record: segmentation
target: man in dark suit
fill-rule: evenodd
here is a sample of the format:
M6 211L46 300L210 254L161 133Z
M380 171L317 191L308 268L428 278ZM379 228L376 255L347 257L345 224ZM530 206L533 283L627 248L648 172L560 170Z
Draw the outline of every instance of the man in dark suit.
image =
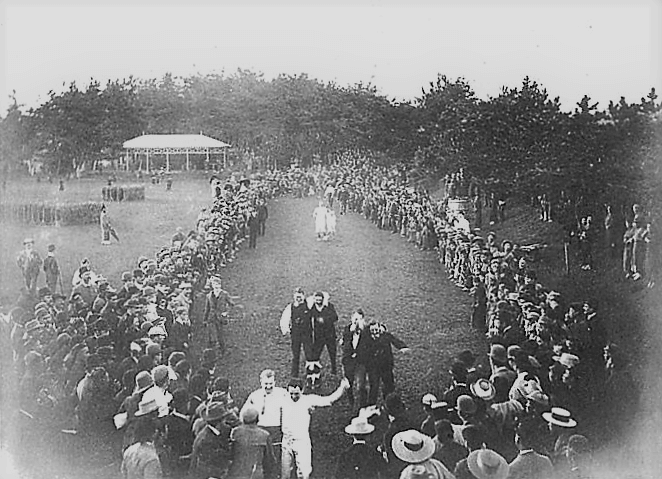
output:
M371 355L371 347L372 341L366 325L363 311L359 309L352 314L350 323L343 330L341 338L341 344L343 353L342 362L345 377L349 380L352 388L348 390L348 397L351 404L355 404L354 388L358 393L358 405L360 409L367 405L368 395L368 385L367 368Z
M381 455L377 452L376 448L368 446L366 442L366 438L375 428L373 425L368 423L367 418L363 417L352 418L351 424L345 428L345 432L353 437L353 444L345 450L338 458L334 478L337 479L381 479L384 475L386 464Z
M323 350L325 346L328 352L331 364L331 374L337 374L336 347L336 333L335 324L338 320L338 316L335 309L334 305L329 301L328 294L320 292L316 292L313 297L313 302L310 306L310 319L312 327L312 353L313 357L308 361L314 361L319 362Z
M222 289L221 281L219 277L211 277L210 282L212 287L212 291L208 293L205 299L205 306L203 316L203 324L205 324L209 333L209 343L215 342L223 354L225 351L225 345L223 327L227 320L226 316L229 307L236 306L228 292Z
M292 359L291 372L291 377L299 377L299 372L300 356L302 345L306 359L312 358L312 326L310 322L310 311L307 303L305 299L305 294L303 288L297 288L294 292L293 301L285 307L281 316L280 327L283 335L289 334L291 338Z
M257 217L259 226L258 230L260 236L264 236L266 228L266 221L268 218L268 210L265 199L260 199L258 204L257 211Z

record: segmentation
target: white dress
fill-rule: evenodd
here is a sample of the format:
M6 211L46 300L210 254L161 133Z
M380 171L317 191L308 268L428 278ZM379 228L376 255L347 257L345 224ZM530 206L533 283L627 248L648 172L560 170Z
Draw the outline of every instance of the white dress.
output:
M314 209L313 215L315 222L315 230L317 234L326 234L326 224L327 208L324 206L319 206Z

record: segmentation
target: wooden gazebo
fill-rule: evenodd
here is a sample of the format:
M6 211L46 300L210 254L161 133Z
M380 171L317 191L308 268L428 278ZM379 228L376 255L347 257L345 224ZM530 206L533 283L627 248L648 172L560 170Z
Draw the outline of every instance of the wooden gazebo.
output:
M209 162L210 154L223 154L223 167L226 167L227 155L227 149L231 145L207 136L200 134L149 134L134 138L123 143L127 158L132 154L135 164L140 156L139 170L143 169L142 154L145 158L145 170L150 172L150 156L165 155L165 167L168 172L171 168L171 155L185 155L185 161L183 165L186 170L190 170L191 164L190 155L206 155L206 162ZM127 160L127 168L129 163Z

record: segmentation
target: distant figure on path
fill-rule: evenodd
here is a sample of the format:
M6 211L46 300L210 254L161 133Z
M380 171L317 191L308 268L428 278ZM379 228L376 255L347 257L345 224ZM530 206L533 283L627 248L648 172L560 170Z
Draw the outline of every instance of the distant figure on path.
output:
M17 259L17 266L21 269L27 289L34 296L36 293L37 281L42 265L42 260L37 252L33 250L34 244L34 240L31 238L26 238L23 243L25 248L19 252Z
M61 278L61 274L58 262L55 256L55 252L56 246L53 244L49 244L47 256L43 262L43 268L46 278L46 283L51 292L56 293L56 289L58 282L58 278L60 281L60 285L62 286ZM62 287L61 294L65 294Z
M316 231L318 241L326 239L326 225L327 209L324 205L324 201L320 200L318 204L313 213L313 217L315 221L315 233Z
M332 209L327 209L326 220L326 231L327 235L326 236L328 240L334 237L336 233L336 221L337 219L335 211Z
M264 237L266 228L266 221L268 218L268 210L265 199L260 199L257 209L257 214L259 225L259 235Z
M116 239L119 244L120 240L115 230L112 225L108 216L105 204L101 207L100 218L100 222L102 237L102 245L111 245L110 238L111 236Z

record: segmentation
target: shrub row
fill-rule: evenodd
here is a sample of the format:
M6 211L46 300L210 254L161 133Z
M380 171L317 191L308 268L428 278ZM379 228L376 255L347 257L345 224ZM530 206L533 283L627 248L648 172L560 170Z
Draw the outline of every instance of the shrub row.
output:
M98 222L102 204L97 202L72 203L64 204L42 203L14 204L0 203L0 222L12 222L28 224L47 225L81 225L92 224Z
M145 199L145 189L144 185L115 185L113 186L104 186L102 189L102 196L104 201L141 201Z

